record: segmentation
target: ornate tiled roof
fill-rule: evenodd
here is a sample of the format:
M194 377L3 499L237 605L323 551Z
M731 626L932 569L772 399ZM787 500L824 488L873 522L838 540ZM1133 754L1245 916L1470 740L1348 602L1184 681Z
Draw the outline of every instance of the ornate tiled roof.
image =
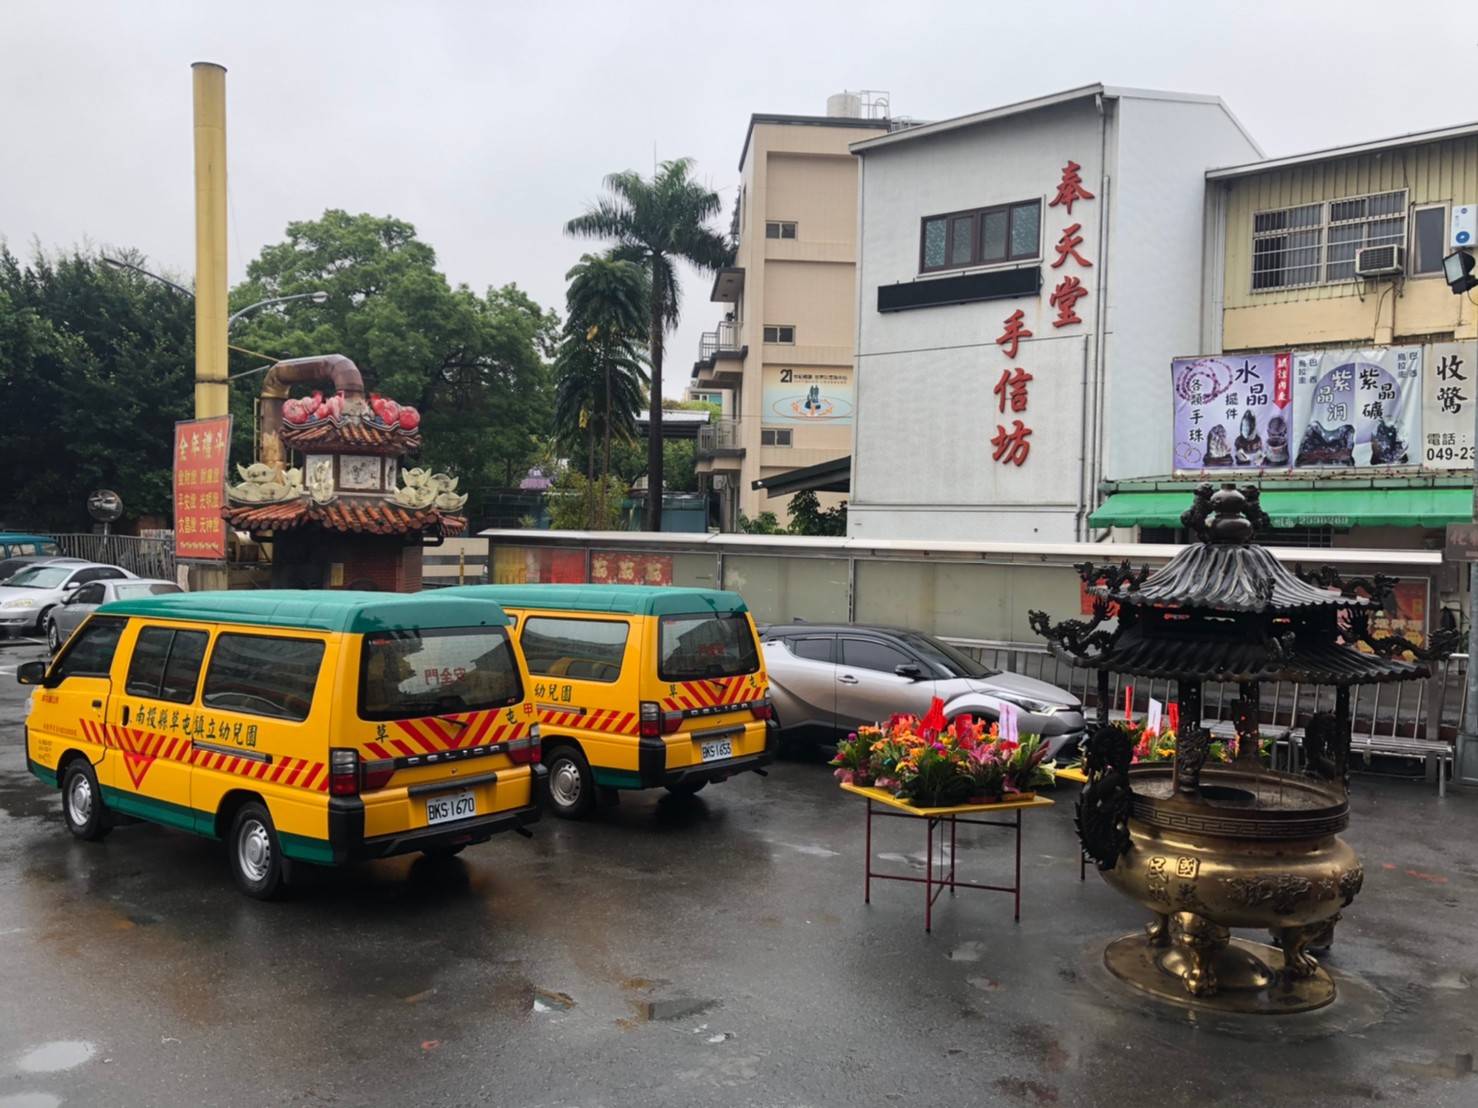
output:
M1226 545L1199 543L1184 547L1176 556L1137 587L1129 586L1110 591L1111 598L1122 604L1253 612L1278 611L1286 612L1301 608L1338 606L1351 607L1367 606L1371 602L1365 597L1344 595L1306 583L1283 566L1267 549L1256 545Z
M221 514L235 528L252 532L283 531L314 525L337 531L377 534L401 534L431 530L447 537L459 535L466 529L467 521L464 516L446 515L434 508L413 510L376 498L341 496L328 504L319 504L306 497L272 504L226 507Z
M409 431L398 427L390 427L367 419L346 418L339 422L322 418L306 424L283 424L281 432L282 443L290 447L304 452L319 453L352 452L399 456L420 451L421 439L419 429Z

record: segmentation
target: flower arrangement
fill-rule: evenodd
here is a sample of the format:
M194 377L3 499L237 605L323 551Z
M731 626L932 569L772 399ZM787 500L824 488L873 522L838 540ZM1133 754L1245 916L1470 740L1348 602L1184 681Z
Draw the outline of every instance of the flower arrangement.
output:
M1133 745L1132 763L1154 763L1171 761L1175 757L1177 742L1176 732L1168 728L1157 731L1146 730L1141 721L1118 724L1129 736ZM1238 740L1234 737L1227 741L1214 740L1208 745L1207 761L1227 763L1236 757ZM1267 739L1259 739L1259 755L1265 761L1269 758L1270 744Z
M998 726L963 715L948 723L943 716L943 702L937 698L924 718L895 714L883 725L861 727L837 745L837 755L831 762L840 780L859 785L873 783L919 807L944 807L967 802L988 801L1026 792L1053 783L1053 764L1044 761L1046 750L1039 736L1026 735L1018 742L1000 738Z

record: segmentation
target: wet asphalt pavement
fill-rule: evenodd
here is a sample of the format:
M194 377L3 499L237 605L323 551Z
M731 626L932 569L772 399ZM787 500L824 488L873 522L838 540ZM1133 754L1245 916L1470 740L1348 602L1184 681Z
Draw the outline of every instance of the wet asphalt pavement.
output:
M1090 874L1079 882L1069 786L1057 788L1058 807L1025 815L1023 919L1013 924L1009 894L968 891L938 901L932 935L924 933L922 887L883 883L863 905L863 802L841 793L819 758L783 760L766 779L750 774L684 800L636 792L582 825L546 819L530 842L508 834L450 861L405 858L338 871L304 870L290 901L256 904L235 891L217 843L145 825L118 828L104 844L75 843L63 828L58 797L24 772L16 662L42 656L37 646L0 645L0 1108L52 1108L63 1105L495 1105L499 1106L1345 1104L1377 1100L1466 1107L1478 1103L1478 1076L1461 1076L1455 1056L1478 1050L1478 796L1410 782L1358 776L1350 841L1362 854L1368 876L1326 963L1340 980L1341 999L1312 1016L1216 1021L1136 1001L1108 978L1097 961L1103 942L1140 927L1144 913ZM960 877L1009 883L1010 832L960 830ZM923 870L923 825L894 819L875 826L877 865Z

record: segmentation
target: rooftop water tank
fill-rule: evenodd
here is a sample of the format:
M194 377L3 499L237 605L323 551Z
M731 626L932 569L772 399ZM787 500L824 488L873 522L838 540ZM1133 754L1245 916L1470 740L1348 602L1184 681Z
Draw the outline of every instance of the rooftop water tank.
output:
M829 96L827 100L827 116L834 118L862 118L862 100L858 94L849 91Z

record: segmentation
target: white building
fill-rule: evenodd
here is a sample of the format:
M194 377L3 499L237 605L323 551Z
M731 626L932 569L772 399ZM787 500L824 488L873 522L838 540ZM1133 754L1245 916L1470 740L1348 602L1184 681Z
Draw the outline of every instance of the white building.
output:
M856 403L849 527L853 537L1062 542L1091 537L1087 520L1100 482L1171 472L1169 362L1202 346L1203 233L1207 168L1258 160L1262 152L1218 98L1093 86L872 138L851 145L860 159Z

